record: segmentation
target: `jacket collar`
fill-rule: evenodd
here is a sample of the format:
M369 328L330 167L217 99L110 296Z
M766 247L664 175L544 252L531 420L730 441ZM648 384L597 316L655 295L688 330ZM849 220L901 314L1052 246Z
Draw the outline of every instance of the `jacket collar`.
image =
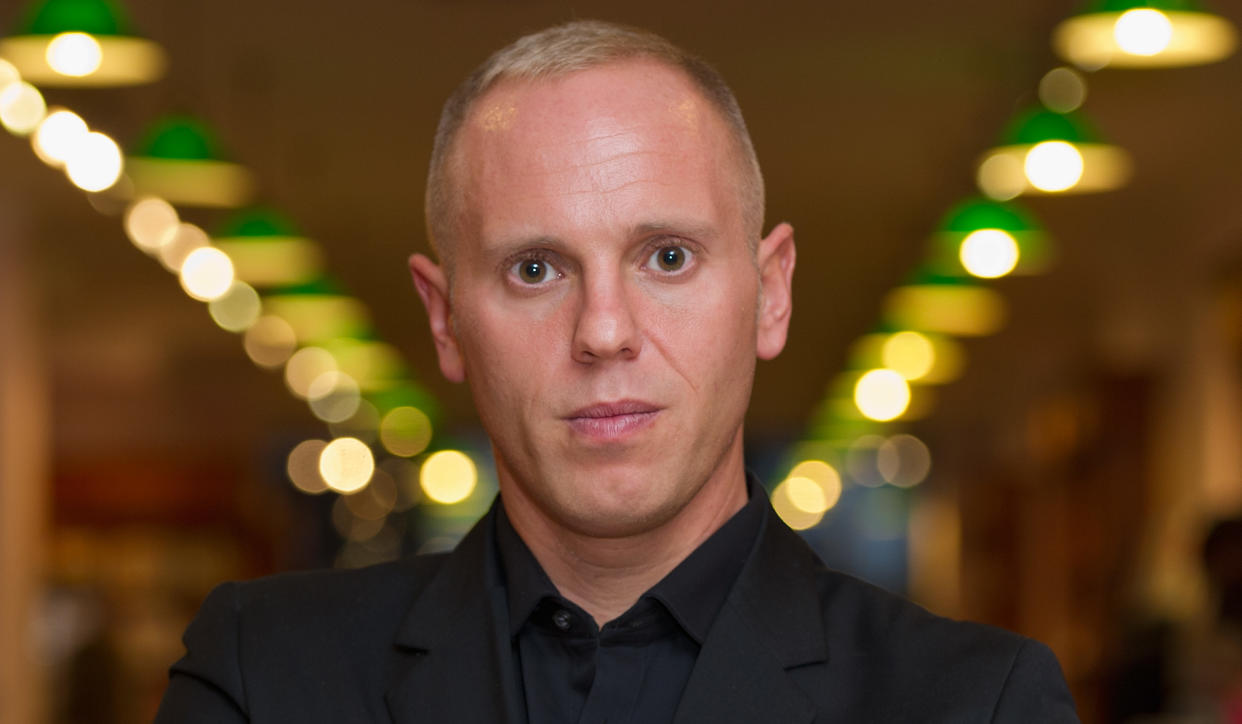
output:
M815 714L809 698L788 678L787 669L826 662L827 652L815 571L821 564L805 543L769 510L757 542L706 638L674 719L679 724L707 721L723 724L759 721L810 722ZM496 590L502 583L493 557L495 510L478 523L444 562L410 608L398 629L394 643L402 656L386 698L394 724L435 721L522 723L525 715L508 637L509 625L506 598Z

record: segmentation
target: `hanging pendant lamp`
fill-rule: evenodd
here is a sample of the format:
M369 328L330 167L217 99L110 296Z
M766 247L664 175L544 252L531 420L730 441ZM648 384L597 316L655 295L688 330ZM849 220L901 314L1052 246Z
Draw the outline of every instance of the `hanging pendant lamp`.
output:
M27 81L48 86L119 86L149 83L162 77L166 64L164 51L156 42L134 35L122 8L109 0L46 0L29 7L18 33L0 40L0 56L12 63Z

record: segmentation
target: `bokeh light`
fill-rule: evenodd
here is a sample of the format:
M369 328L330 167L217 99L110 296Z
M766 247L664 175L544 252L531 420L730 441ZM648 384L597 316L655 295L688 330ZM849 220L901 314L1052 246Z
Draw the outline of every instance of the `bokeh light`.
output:
M14 65L5 59L0 58L0 92L10 84L15 83L21 80L20 74Z
M169 239L157 249L158 258L163 266L169 271L179 274L184 263L189 254L197 249L209 246L210 240L205 231L196 225L188 223L180 223Z
M787 478L776 486L771 495L771 503L775 511L785 524L795 530L805 530L813 527L821 521L824 515L823 511L815 513L805 511L796 505L790 495L789 484L791 479ZM805 481L804 477L796 480Z
M995 290L979 286L948 284L920 284L901 287L890 292L885 301L886 321L897 326L959 336L979 336L994 333L1003 326L1006 315L1005 299Z
M99 132L89 132L74 145L69 156L65 160L65 172L72 183L80 189L90 192L100 192L113 186L120 178L124 163L120 147L108 136Z
M344 496L345 503L349 509L356 517L368 520L378 520L382 519L394 510L398 496L397 486L392 476L382 469L375 469L369 484L362 491Z
M931 340L925 335L915 331L906 330L890 335L885 341L882 347L881 357L883 366L900 374L907 380L913 381L922 379L934 369L936 362L936 350Z
M12 134L23 136L35 130L46 114L46 104L42 95L35 87L24 81L17 81L6 84L0 91L0 123Z
M888 482L899 487L911 487L925 480L931 469L931 455L927 446L918 438L908 434L898 434L888 438L876 448L876 466L881 476Z
M61 75L80 78L96 72L102 63L103 51L98 41L91 35L81 32L65 32L57 35L47 44L46 59L48 66Z
M296 349L296 336L291 326L281 318L271 315L261 317L245 331L243 343L247 356L257 365L265 368L275 368L285 364Z
M477 469L474 463L465 453L454 450L443 450L432 454L425 460L421 468L419 478L421 488L429 499L442 504L454 504L466 499L475 489L478 479Z
M878 468L878 451L881 445L885 442L886 438L875 434L865 434L857 437L850 444L845 455L845 470L851 481L859 485L873 488L881 486L887 481L880 472Z
M224 294L210 301L208 307L210 315L218 326L230 332L243 332L252 326L259 318L262 308L261 300L256 290L244 282L235 280Z
M962 241L960 247L959 258L964 269L972 275L981 278L998 278L1010 273L1016 268L1020 255L1019 246L1012 235L1000 229L978 229L967 235Z
M354 514L347 501L347 496L342 496L335 501L332 507L331 516L334 527L341 538L348 541L359 542L368 541L380 533L386 522L384 518L363 518Z
M1045 192L1058 192L1067 190L1078 184L1084 174L1084 163L1082 155L1073 144L1063 141L1044 141L1033 146L1026 153L1023 167L1026 178L1033 187Z
M313 414L321 420L331 423L343 422L353 416L358 409L361 399L360 390L356 381L348 375L336 370L332 370L323 373L314 379L307 389L307 398Z
M1021 160L1011 154L1003 153L991 153L980 163L977 173L977 185L984 194L993 200L1002 201L1010 200L1020 195L1026 186L1026 180Z
M357 407L353 414L347 418L338 422L332 422L327 425L334 436L347 436L356 437L370 445L378 441L377 434L380 423L380 417L378 409L372 402L364 398L358 401Z
M860 412L867 418L878 421L888 421L896 418L905 412L909 405L911 396L909 386L905 378L897 372L889 369L873 369L863 374L858 380L854 389L854 402Z
M1173 36L1173 27L1168 17L1161 11L1150 8L1133 8L1122 13L1115 22L1113 29L1113 36L1116 43L1124 52L1140 56L1154 56L1167 48Z
M1051 70L1042 77L1038 89L1039 99L1044 106L1059 113L1068 113L1077 109L1085 102L1087 91L1087 85L1082 75L1075 70L1065 67L1058 67Z
M56 168L63 166L68 158L73 154L89 132L89 128L83 119L74 112L64 109L58 109L48 113L39 124L30 139L37 156L45 163Z
M417 408L410 406L401 406L390 410L381 420L379 430L380 439L385 449L394 455L408 457L421 453L430 443L432 436L432 428L430 420L426 414Z
M205 246L194 250L187 255L180 270L180 283L187 294L196 300L209 302L225 295L233 285L234 279L233 267L230 259L224 252L213 247Z
M323 374L337 369L336 363L331 354L321 348L312 346L300 349L289 357L285 365L285 377L286 383L292 393L301 399L309 399L312 383Z
M344 437L334 439L326 445L319 457L319 471L328 487L340 493L353 493L362 489L370 480L375 469L375 461L370 449L366 444L355 438Z
M180 223L179 215L174 207L165 200L155 197L142 197L132 202L124 213L124 228L132 243L141 250L147 253L156 253L161 247L170 242L177 231Z
M315 439L309 439L298 444L288 455L286 465L286 471L290 480L297 489L308 494L319 494L327 491L328 487L319 470L319 462L321 454L327 445L326 441Z

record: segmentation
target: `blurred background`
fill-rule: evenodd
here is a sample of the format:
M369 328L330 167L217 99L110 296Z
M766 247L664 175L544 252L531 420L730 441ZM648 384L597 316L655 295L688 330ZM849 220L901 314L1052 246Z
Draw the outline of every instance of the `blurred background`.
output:
M421 200L431 139L443 98L488 53L529 30L588 16L645 26L707 58L734 85L768 181L768 224L790 220L800 242L791 341L780 359L760 365L748 427L748 456L780 512L831 564L908 596L939 613L989 622L1044 640L1057 652L1085 722L1238 721L1242 700L1242 458L1242 59L1234 52L1242 2L1032 0L880 3L471 0L177 0L5 0L0 14L0 382L0 722L142 722L152 717L183 630L207 591L219 581L311 567L364 565L410 552L450 548L496 493L489 452L464 388L443 382L404 262L426 248Z

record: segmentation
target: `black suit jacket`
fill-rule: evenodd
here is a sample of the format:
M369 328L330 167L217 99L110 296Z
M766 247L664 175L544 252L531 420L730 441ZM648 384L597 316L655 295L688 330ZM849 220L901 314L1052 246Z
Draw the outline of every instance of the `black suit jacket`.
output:
M246 583L226 583L212 592L184 636L187 655L174 665L156 724L256 722L340 723L523 722L522 696L507 638L506 598L489 589L502 585L493 557L493 515L486 516L451 554L417 557L361 570L287 574ZM1046 724L1078 721L1055 656L1042 644L1005 631L941 618L857 579L826 569L807 545L770 511L759 540L705 640L675 718L679 724L854 722L1028 722Z

